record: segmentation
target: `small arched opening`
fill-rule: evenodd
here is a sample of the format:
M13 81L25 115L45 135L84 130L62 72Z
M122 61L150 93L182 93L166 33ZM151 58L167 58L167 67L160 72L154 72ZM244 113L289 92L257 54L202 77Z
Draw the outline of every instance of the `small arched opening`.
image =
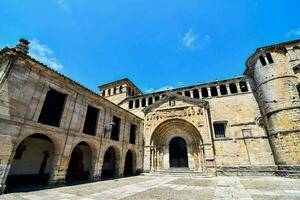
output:
M135 162L132 151L131 150L127 150L129 151L126 153L125 161L124 172L124 176L128 176L133 175L135 174L134 169Z
M89 178L91 167L91 160L92 154L91 149L87 143L83 142L81 142L73 149L69 163L68 170L67 168L66 181L68 183L74 183L88 180Z
M48 183L50 175L53 169L54 146L52 140L48 136L41 134L33 134L23 140L18 146L15 153L6 182L6 192L14 192L27 191L39 189L44 188Z
M116 177L118 175L117 172L117 154L114 148L113 147L109 147L106 151L104 157L102 168L101 178L103 179L107 179Z

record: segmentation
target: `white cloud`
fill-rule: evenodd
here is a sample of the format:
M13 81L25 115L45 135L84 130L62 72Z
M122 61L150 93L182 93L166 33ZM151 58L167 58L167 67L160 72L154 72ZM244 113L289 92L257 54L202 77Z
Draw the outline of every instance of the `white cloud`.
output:
M285 36L285 37L289 38L290 37L300 36L300 26L299 28L293 29L286 33Z
M34 39L30 41L30 43L29 54L34 58L50 67L54 69L59 70L63 69L63 65L58 62L53 51L47 46L43 44L41 44L38 40L34 38Z
M162 87L157 89L151 88L149 88L145 89L146 93L150 93L162 91L167 90L173 89L175 87L171 86L164 86Z
M211 39L212 38L208 35L201 36L193 31L191 27L183 36L180 40L180 42L179 46L182 48L184 48L192 50L198 49L202 49L208 44Z
M57 0L57 2L58 6L68 12L72 11L71 10L70 7L67 3L67 0Z

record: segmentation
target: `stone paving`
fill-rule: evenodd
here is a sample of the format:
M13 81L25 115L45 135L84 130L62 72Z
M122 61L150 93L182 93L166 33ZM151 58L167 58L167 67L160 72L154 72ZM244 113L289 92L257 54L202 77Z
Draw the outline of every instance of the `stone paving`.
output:
M191 199L204 200L208 199L217 200L233 199L252 200L280 200L284 199L293 200L300 200L300 179L292 179L280 177L189 177L167 176L137 176L132 177L84 184L30 192L14 193L7 194L0 196L0 199L11 200L15 199L22 200L54 200L76 200L113 199L136 200L142 199L147 200L159 199L180 200L184 199L193 200Z

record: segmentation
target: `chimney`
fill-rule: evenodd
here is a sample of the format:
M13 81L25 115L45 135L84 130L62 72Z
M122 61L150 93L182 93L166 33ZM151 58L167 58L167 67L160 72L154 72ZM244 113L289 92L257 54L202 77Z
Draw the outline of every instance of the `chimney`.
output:
M18 44L17 44L15 49L19 52L26 54L28 53L29 47L30 46L28 46L30 42L29 41L24 39L20 39Z

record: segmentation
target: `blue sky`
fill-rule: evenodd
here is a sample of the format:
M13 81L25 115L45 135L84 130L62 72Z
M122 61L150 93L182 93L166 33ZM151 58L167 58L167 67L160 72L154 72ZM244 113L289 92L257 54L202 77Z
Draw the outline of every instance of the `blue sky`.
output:
M300 31L299 0L275 0L271 1L263 0L164 0L111 0L107 1L91 0L29 0L25 1L17 0L0 0L0 46L15 46L19 38L25 38L31 41L31 49L30 54L44 63L95 91L98 85L126 77L130 78L142 91L147 92L167 87L173 87L184 86L229 78L242 74L245 67L245 61L258 47L266 45L300 38Z

